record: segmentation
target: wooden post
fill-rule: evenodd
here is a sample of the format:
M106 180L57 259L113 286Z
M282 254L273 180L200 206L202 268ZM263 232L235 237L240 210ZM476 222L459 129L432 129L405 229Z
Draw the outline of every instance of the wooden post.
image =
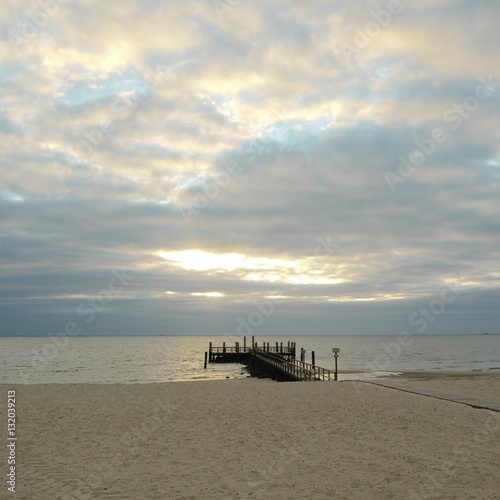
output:
M335 356L335 367L334 380L337 381L338 379L337 365L337 361L338 357L336 353Z
M315 366L315 351L313 351L311 352L312 356L312 365Z
M276 342L276 353L280 352L279 351L279 346L278 348L279 344L277 340Z
M239 342L237 342L235 343L236 353L239 353Z
M212 342L210 342L209 345L209 361L211 362L213 361L212 346Z
M255 339L254 341L254 336L252 336L252 348L256 348Z
M244 352L246 349L246 336L244 336L243 343Z
M207 359L208 355L207 351L205 351L204 364L204 369L207 369Z
M280 352L282 355L283 351L283 342L280 342Z
M226 342L223 342L223 353L226 353Z

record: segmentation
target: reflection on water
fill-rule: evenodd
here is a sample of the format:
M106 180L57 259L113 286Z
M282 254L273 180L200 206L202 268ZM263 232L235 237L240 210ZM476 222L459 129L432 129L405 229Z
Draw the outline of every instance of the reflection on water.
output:
M108 383L141 383L246 377L243 367L238 364L209 364L207 369L203 370L204 354L211 340L214 346L226 341L231 346L237 340L243 345L243 338L222 336L202 337L196 336L162 337L113 337L69 338L67 343L57 345L49 338L0 338L0 383L78 383L85 382ZM296 341L299 352L301 347L306 348L306 361L311 362L311 351L315 351L317 365L334 370L333 347L340 347L339 370L350 373L340 373L339 380L347 380L367 377L363 372L370 372L369 377L386 376L393 372L409 370L500 370L500 335L414 335L403 345L398 344L396 336L312 336L290 337L255 337L259 344L265 341L273 345L277 342ZM247 346L252 341L247 336Z

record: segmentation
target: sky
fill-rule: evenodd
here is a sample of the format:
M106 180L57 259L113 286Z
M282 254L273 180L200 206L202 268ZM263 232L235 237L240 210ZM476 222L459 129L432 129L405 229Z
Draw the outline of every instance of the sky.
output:
M238 0L163 1L145 0L3 0L0 12L0 336L187 334L392 334L500 332L500 64L500 3L496 0L335 0L290 1Z

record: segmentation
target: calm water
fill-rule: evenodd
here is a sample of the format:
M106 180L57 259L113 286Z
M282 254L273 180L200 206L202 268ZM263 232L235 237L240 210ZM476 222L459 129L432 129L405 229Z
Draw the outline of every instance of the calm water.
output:
M209 364L207 370L203 369L204 354L210 340L215 345L222 345L223 340L230 346L237 340L243 346L243 338L223 336L215 337L179 336L175 337L114 337L70 338L57 339L58 344L48 338L0 338L0 383L79 383L86 382L109 383L138 383L245 377L243 367L238 364ZM311 362L311 350L316 352L316 364L325 368L334 369L333 347L340 347L339 371L369 372L371 376L383 376L391 372L410 370L447 370L451 371L500 370L500 335L414 335L401 342L394 336L345 336L255 337L258 343L296 341L298 352L302 346L307 352L305 361ZM340 379L366 377L355 373L341 375ZM252 341L247 337L247 346Z

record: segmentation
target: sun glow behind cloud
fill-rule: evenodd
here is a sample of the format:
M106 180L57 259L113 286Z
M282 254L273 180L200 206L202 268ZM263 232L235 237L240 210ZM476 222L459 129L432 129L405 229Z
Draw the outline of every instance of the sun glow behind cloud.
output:
M321 276L308 259L298 260L290 260L261 257L251 257L237 253L222 253L218 254L199 250L184 250L182 251L158 251L157 255L183 269L195 271L226 271L237 275L244 281L263 281L271 283L286 283L296 285L332 285L342 283L344 279Z
M228 271L233 271L237 269L270 270L278 268L283 269L295 269L301 261L295 260L274 259L265 257L249 257L243 254L237 253L215 253L199 250L182 250L169 252L159 251L158 255L165 259L173 262L186 269L196 270L200 271L220 269Z
M194 293L191 293L192 296L209 297L217 298L219 297L223 297L224 295L222 293L218 292L198 292Z

